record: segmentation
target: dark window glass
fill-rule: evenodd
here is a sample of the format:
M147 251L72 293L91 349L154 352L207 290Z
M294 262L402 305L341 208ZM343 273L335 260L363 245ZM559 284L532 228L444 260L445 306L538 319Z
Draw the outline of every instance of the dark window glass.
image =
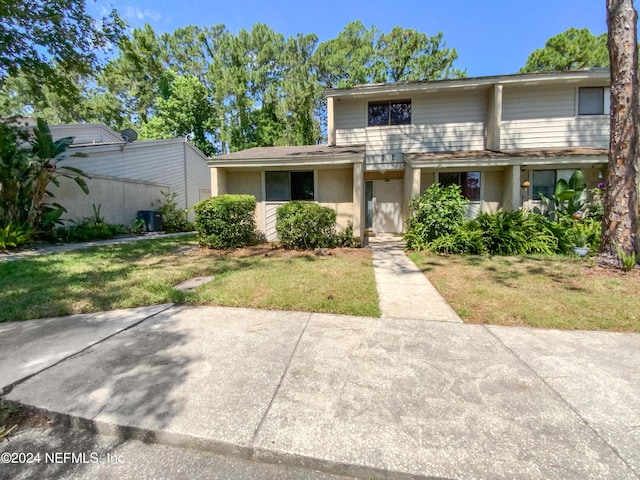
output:
M579 89L579 115L600 115L604 114L604 87L584 87Z
M314 179L312 170L305 172L291 172L291 200L314 200Z
M313 171L298 172L280 171L274 172L265 172L266 201L313 200L314 200L314 177Z
M443 172L439 174L439 183L445 187L454 184L460 186L464 197L471 201L480 201L480 172Z
M393 101L369 102L368 107L368 126L402 125L411 124L411 100L395 100Z
M532 200L541 200L540 194L542 194L549 199L555 192L556 176L556 170L534 170L533 175Z
M380 126L389 124L389 102L370 102L368 105L368 126Z
M391 102L390 107L390 125L402 125L411 124L411 100L402 100L404 101Z

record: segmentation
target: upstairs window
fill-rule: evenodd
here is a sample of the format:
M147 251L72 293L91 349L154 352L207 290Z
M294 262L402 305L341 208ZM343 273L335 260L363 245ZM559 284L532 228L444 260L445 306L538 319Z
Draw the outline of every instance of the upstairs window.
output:
M439 178L438 182L445 187L453 184L461 186L462 191L462 195L470 201L480 201L480 172L476 171L471 171L469 172L440 172L438 178Z
M404 125L411 124L411 100L393 100L391 101L377 101L368 103L368 126Z
M269 201L314 200L314 171L267 171L265 174L266 200Z
M609 114L610 106L610 89L603 87L579 87L578 111L579 115L602 115Z

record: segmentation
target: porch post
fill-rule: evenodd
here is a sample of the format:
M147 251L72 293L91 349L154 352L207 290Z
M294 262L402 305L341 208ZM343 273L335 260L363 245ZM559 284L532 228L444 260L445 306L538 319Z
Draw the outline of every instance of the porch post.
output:
M503 199L503 209L510 211L518 210L521 206L520 177L520 165L506 166L505 170L503 186L504 190Z
M410 215L409 204L412 198L420 194L421 184L421 172L419 168L413 168L410 164L405 164L404 172L403 199L402 209L403 227L403 233L408 219Z
M211 183L211 196L213 197L227 193L226 178L226 172L223 168L215 167L210 167Z
M354 236L359 238L362 243L364 240L364 224L363 220L364 216L364 189L363 162L353 163L353 228Z

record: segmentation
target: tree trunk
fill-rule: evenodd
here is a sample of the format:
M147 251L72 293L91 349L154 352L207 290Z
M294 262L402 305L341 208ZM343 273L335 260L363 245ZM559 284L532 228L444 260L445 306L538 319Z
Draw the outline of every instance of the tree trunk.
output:
M637 40L637 13L633 6L633 0L606 0L607 5L608 45L610 59L611 89L610 144L607 178L607 188L603 198L604 210L602 241L599 254L599 263L620 268L622 264L618 254L620 248L626 255L638 251L638 65Z

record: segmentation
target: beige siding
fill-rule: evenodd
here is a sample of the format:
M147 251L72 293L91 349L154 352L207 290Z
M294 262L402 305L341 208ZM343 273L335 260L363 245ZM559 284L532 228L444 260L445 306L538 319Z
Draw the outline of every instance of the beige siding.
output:
M432 185L435 181L435 172L422 171L421 174L421 184L420 188L421 194Z
M344 229L349 221L353 222L353 169L322 169L317 171L318 178L317 182L318 186L317 199L320 204L331 208L335 210L337 215L337 225L339 229Z
M404 153L445 150L476 150L483 149L485 144L484 134L487 104L487 93L483 91L472 92L434 93L423 93L412 97L412 125L381 127L367 127L367 99L350 100L342 99L334 104L336 115L335 124L337 145L345 145L366 144L367 153L404 152Z
M63 219L77 222L85 218L94 216L93 205L100 206L100 215L109 223L131 225L136 216L138 210L153 210L151 203L161 198L161 191L168 190L168 185L156 184L148 182L138 182L100 176L94 176L87 182L90 191L87 196L71 179L61 178L61 188L52 186L51 191L55 197L54 201L58 202L67 209L67 213L63 215Z
M257 229L261 231L265 232L265 216L264 204L262 201L262 173L259 171L243 172L239 172L231 170L226 170L226 193L233 194L249 194L255 196L257 201L256 215L255 216Z
M184 145L186 161L186 203L184 208L188 208L201 200L211 196L211 182L210 171L206 161L206 157L200 151L185 143Z
M480 174L485 178L483 179L484 185L483 193L482 212L494 212L502 206L501 204L503 195L503 171L484 171Z
M503 149L527 148L584 147L607 148L609 139L609 115L589 116L578 116L576 104L577 90L572 85L552 88L533 87L503 88L503 113L501 125L501 141Z

